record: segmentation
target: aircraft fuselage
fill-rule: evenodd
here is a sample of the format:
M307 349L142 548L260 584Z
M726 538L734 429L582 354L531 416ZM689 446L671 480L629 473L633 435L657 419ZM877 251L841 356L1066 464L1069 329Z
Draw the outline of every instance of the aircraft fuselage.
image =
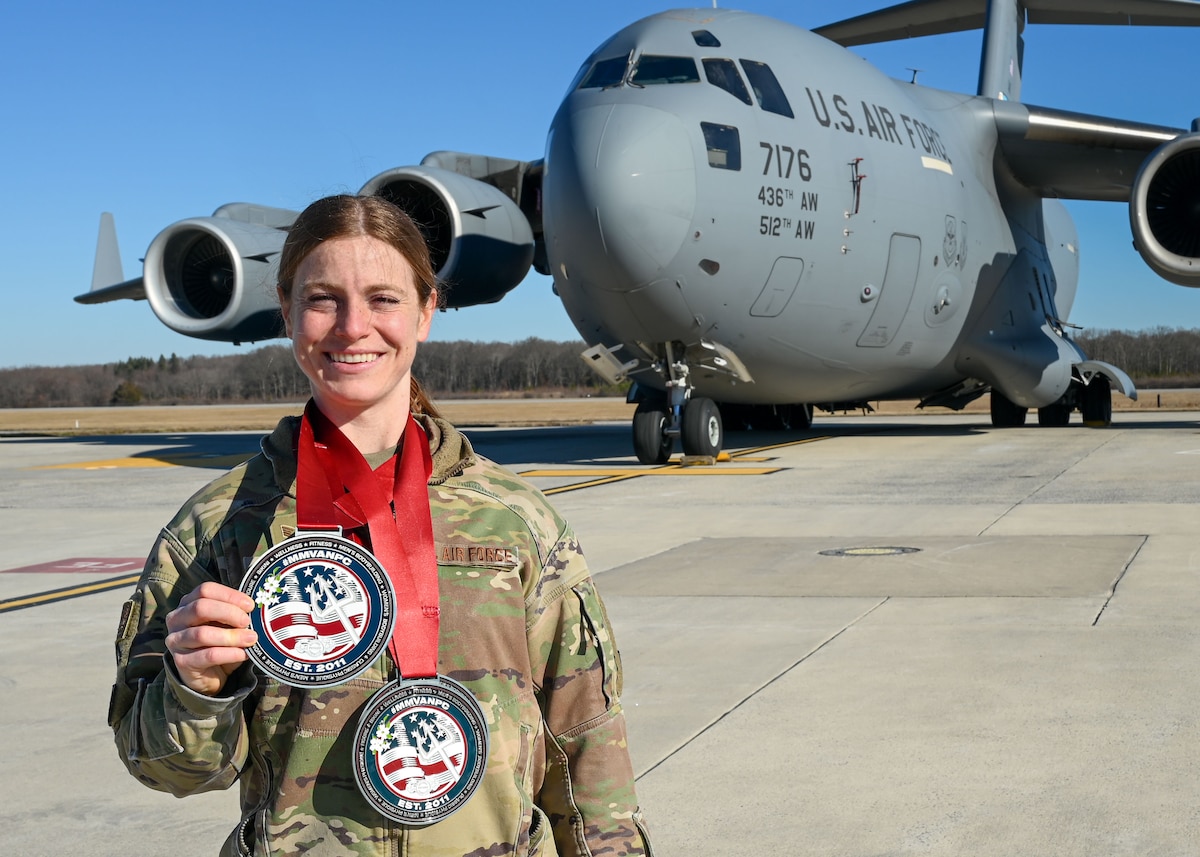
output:
M1015 309L1030 314L1035 330L1048 313L1066 318L1076 284L1075 236L1061 206L997 183L991 161L997 137L989 100L938 91L891 79L844 49L808 31L738 12L700 10L656 15L621 31L590 56L551 125L543 181L547 250L556 290L587 343L624 346L620 356L651 362L662 357L658 344L714 342L735 353L752 377L751 384L718 370L692 372L696 393L728 402L837 402L929 394L964 378L958 346L1019 253L1042 271L1043 295ZM645 369L634 376L648 386L661 386L661 378ZM1055 247L1047 248L1047 221L1055 224Z

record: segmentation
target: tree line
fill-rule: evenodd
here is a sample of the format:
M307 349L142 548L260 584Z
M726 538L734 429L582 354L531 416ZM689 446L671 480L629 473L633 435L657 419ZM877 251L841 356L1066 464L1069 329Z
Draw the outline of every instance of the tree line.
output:
M116 363L62 367L27 367L0 369L0 408L95 406L151 404L200 404L304 401L309 395L309 383L297 366L288 345L269 345L239 355L181 357L177 356L133 357ZM614 388L596 375L579 356L586 346L583 342L556 342L532 338L517 343L427 342L419 347L412 372L435 398L511 395L538 393L549 395L624 395L624 388Z
M213 357L191 356L132 357L118 363L62 367L27 367L0 369L0 408L303 401L309 394L308 382L296 365L288 345L270 345L240 354ZM435 398L534 394L555 395L624 395L625 387L612 387L593 373L579 356L585 345L581 342L556 342L532 338L515 343L427 342L418 349L413 372ZM1073 337L1090 358L1109 362L1126 370L1141 388L1200 387L1200 330L1161 327L1137 332L1121 331L1077 332Z

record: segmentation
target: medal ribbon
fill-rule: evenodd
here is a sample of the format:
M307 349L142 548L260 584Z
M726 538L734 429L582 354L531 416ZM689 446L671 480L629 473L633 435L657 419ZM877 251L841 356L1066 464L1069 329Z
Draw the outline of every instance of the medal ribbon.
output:
M437 676L439 619L438 575L427 486L433 465L425 434L410 413L406 424L390 505L378 479L355 446L310 400L302 417L298 447L297 524L300 530L331 530L368 526L370 547L386 570L396 595L397 617L389 650L403 678L427 678Z

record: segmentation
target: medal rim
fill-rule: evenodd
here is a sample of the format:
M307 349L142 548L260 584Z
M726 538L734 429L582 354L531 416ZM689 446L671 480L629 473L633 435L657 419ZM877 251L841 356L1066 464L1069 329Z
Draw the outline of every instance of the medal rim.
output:
M443 820L459 810L473 797L481 784L487 768L490 746L490 736L483 708L471 692L460 683L443 675L421 679L404 679L386 686L373 696L360 716L354 737L354 770L355 780L361 794L374 809L391 820L414 826L428 826ZM457 794L445 805L431 810L410 810L401 808L393 802L394 792L381 793L371 780L368 767L375 767L374 753L369 748L370 741L387 710L406 698L425 695L443 698L452 697L448 701L457 706L462 718L452 717L464 731L475 739L474 766L456 781L451 791L461 786ZM404 711L389 718L393 723Z
M388 573L377 557L368 549L333 531L301 531L280 542L254 559L239 585L239 590L253 599L255 588L275 564L292 552L304 549L305 542L317 542L322 547L333 547L349 554L363 565L368 575L357 575L361 580L374 582L380 599L381 616L378 629L362 653L343 668L324 673L311 674L289 669L268 655L264 641L283 658L291 658L290 654L275 645L265 632L257 631L258 641L246 651L252 663L269 676L289 686L318 689L338 686L356 678L371 667L388 647L392 637L396 620L395 596ZM251 623L254 630L254 616L262 617L265 609L256 603Z

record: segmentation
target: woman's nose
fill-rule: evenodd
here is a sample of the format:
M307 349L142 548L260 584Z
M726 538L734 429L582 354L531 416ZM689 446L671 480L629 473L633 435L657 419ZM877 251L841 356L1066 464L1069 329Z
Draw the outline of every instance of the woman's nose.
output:
M369 330L372 312L367 302L358 298L350 297L339 308L337 329L344 337L356 339L360 338Z

